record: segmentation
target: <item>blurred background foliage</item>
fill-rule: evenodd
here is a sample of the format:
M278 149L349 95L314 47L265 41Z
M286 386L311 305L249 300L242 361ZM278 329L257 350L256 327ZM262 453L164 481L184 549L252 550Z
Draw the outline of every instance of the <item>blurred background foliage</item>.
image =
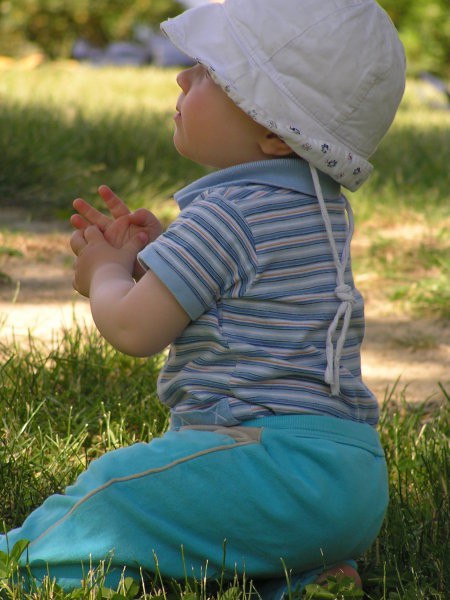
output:
M450 6L448 0L381 0L379 2L388 13L399 31L400 36L405 46L410 75L416 75L424 70L445 78L450 77Z
M53 59L70 57L75 39L82 38L93 45L101 47L112 41L128 40L132 37L134 27L140 23L157 28L163 19L177 15L185 8L175 0L0 0L0 54L14 55L26 53L32 49L40 51Z
M173 16L183 10L184 6L175 0L0 0L0 53L12 56L23 54L32 50L40 51L50 58L69 58L75 39L82 38L95 45L102 46L112 41L127 40L132 38L134 26L144 24L157 28L159 22L169 16ZM386 9L399 31L407 52L409 74L415 76L424 70L444 78L450 77L450 20L448 0L380 0L380 4Z

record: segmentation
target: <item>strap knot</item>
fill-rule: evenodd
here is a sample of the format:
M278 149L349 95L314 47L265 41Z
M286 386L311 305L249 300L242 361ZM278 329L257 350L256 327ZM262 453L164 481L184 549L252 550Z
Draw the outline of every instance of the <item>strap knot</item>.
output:
M342 302L348 302L354 305L356 301L354 291L349 285L345 284L341 284L335 287L334 292L337 298Z
M345 208L347 216L347 234L341 256L339 256L330 219L321 187L317 170L310 164L311 174L330 246L336 271L336 286L334 292L340 302L335 315L327 331L326 346L326 355L327 363L324 375L325 382L329 384L332 396L340 396L340 362L351 318L353 306L356 301L353 288L344 283L345 271L350 259L350 245L354 227L353 216L350 205L345 197ZM341 331L337 331L342 318ZM333 339L337 337L335 345Z

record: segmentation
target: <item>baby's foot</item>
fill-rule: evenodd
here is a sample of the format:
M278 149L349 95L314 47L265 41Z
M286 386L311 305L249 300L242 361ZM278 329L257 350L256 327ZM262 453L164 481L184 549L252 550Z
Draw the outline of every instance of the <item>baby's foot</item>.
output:
M320 576L316 579L316 583L320 584L325 583L328 577L334 577L338 578L343 577L349 577L353 578L355 582L355 586L358 588L362 588L362 582L357 570L350 565L346 563L340 563L332 567L331 567L320 574Z
M356 569L347 563L342 562L322 572L318 569L293 577L288 585L286 578L284 578L255 581L255 587L261 600L287 600L292 591L300 593L305 587L310 584L327 585L327 577L334 577L338 579L341 577L349 577L354 580L356 588L362 588L361 579Z

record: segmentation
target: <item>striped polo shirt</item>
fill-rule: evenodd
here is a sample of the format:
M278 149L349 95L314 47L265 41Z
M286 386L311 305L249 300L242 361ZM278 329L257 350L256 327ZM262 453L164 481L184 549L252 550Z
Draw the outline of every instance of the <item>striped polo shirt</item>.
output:
M158 389L160 400L171 408L171 428L195 424L216 424L231 426L262 416L298 414L326 415L376 425L378 418L378 402L361 380L360 348L364 332L364 311L362 296L354 289L355 301L340 363L340 395L332 395L324 377L327 362L325 348L327 331L340 303L335 295L336 269L308 166L302 159L286 158L244 164L209 174L175 194L181 209L180 215L159 238L147 246L138 256L142 264L153 271L168 288L190 317L191 322L171 346L167 361L159 376ZM324 174L320 174L320 182L331 222L337 248L341 253L347 234L345 203L338 184ZM345 283L355 288L349 264L345 273ZM334 335L339 336L340 324Z

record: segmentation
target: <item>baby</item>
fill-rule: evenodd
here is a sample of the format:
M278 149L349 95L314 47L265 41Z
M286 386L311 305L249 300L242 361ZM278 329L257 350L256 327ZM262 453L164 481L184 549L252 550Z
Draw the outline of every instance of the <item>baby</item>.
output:
M123 572L135 578L158 567L163 575L181 579L188 575L216 577L243 574L257 581L264 597L282 597L285 567L300 587L331 574L346 573L360 583L354 560L370 546L379 532L388 501L386 466L377 431L378 403L361 378L360 353L364 327L363 299L354 287L349 251L353 225L352 211L340 187L356 190L368 177L372 168L368 160L391 124L404 90L404 53L393 24L374 0L228 0L191 9L162 25L163 32L196 63L176 77L181 92L176 106L174 144L180 155L216 170L175 194L182 212L165 233L156 217L144 209L132 213L105 185L99 190L112 217L103 215L81 199L74 202L72 248L76 256L74 287L89 299L97 329L115 348L133 356L151 356L170 345L170 352L159 379L158 396L171 410L171 428L161 438L108 453L90 467L64 495L52 496L26 520L22 527L8 534L10 544L23 537L29 540L28 564L35 578L50 573L67 590L80 584L84 570L110 556L109 584L115 585Z

